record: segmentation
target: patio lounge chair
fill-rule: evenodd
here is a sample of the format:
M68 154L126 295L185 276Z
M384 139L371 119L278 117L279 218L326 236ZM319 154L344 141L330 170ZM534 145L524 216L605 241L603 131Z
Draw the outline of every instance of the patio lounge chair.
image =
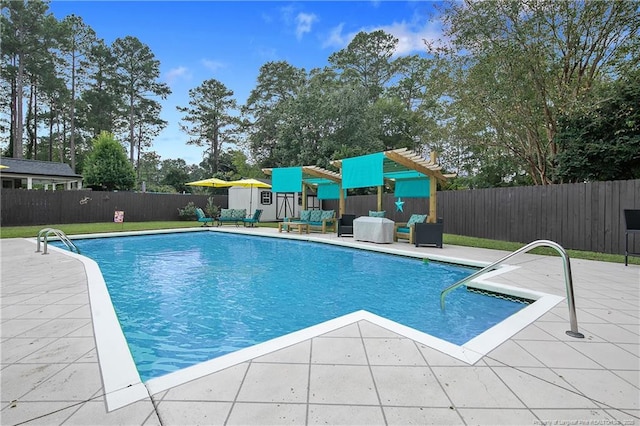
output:
M208 223L213 223L215 219L206 216L204 212L201 208L196 208L197 221L203 223L202 227L203 226L207 226Z
M405 223L399 222L395 224L394 241L398 241L400 239L407 239L410 244L414 244L415 238L415 223L423 223L427 220L427 215L412 214L409 220Z
M353 236L353 222L356 216L357 215L351 214L344 214L338 219L337 228L337 233L338 237L345 235Z
M262 209L256 209L253 216L250 218L243 218L242 221L245 227L246 227L248 223L251 227L254 227L256 223L259 223L260 218L263 211Z

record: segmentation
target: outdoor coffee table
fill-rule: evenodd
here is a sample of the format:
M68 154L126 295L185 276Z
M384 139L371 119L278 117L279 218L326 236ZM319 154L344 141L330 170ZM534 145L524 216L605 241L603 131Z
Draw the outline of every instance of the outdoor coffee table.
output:
M302 235L302 232L309 233L309 224L304 222L280 222L278 225L278 231L281 232L283 231L283 227L286 226L286 231L289 232L294 229L297 229L298 233Z

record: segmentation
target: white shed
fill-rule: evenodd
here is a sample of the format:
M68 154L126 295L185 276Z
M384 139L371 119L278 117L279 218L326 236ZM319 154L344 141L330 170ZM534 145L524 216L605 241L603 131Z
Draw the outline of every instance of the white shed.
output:
M301 208L301 193L273 193L269 188L255 188L234 186L229 188L228 193L228 207L234 209L246 209L248 216L253 215L256 209L262 209L261 221L267 222L283 220L286 217L299 217ZM320 208L320 202L315 195L307 195L307 204L308 208Z

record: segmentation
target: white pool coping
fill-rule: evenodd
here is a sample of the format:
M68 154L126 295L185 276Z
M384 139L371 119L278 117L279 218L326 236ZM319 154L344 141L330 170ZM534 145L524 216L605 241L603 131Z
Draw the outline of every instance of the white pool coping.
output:
M157 378L142 382L111 301L103 276L96 262L89 258L51 245L48 250L55 250L79 260L83 263L86 271L96 345L108 411L112 411L148 397L157 393L249 360L327 333L359 321L365 320L451 356L472 366L484 356L565 299L565 297L494 283L490 279L518 267L507 265L483 275L473 281L473 287L536 301L462 345L457 345L363 310L358 311L207 361L177 371ZM382 245L373 246L355 241L327 240L310 235L279 234L256 234L242 228L189 228L154 231L142 231L77 235L70 239L98 238L183 232L199 232L206 231L236 233L254 236L303 240L404 256L445 262L468 266L484 267L487 263L451 257L413 252Z

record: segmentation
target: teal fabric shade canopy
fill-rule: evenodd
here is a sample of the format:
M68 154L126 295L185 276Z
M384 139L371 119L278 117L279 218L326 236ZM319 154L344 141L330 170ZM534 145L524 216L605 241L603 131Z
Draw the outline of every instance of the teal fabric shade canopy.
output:
M277 168L271 169L262 169L267 174L271 174L272 178L272 192L302 192L303 184L318 186L318 199L340 199L340 174L324 169L317 166L302 166L300 167Z
M318 184L317 191L317 198L320 200L333 200L340 199L340 185L333 183L326 183L324 184ZM346 191L345 196L346 198Z
M424 178L404 179L400 179L396 180L395 184L394 197L420 198L429 198L430 194L430 183L429 178L423 177Z
M301 192L302 188L302 167L290 167L288 168L276 168L272 170L272 192Z
M383 171L384 153L376 153L357 157L349 158L342 160L342 187L345 189L379 186L383 185L384 181Z

